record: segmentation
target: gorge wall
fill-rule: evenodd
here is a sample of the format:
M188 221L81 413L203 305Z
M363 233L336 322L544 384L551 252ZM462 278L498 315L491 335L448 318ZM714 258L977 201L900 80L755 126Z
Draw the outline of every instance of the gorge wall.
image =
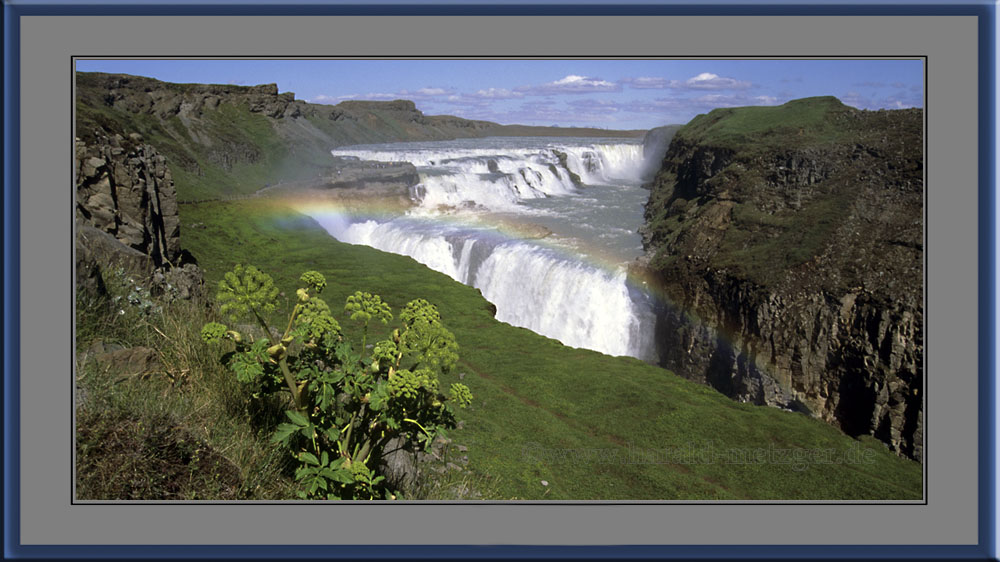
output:
M666 298L656 333L663 366L691 379L708 384L735 399L804 411L837 426L850 435L872 434L898 453L921 461L923 448L923 130L921 110L859 111L828 97L797 100L778 107L724 108L698 117L676 133L652 185L643 233L647 264Z

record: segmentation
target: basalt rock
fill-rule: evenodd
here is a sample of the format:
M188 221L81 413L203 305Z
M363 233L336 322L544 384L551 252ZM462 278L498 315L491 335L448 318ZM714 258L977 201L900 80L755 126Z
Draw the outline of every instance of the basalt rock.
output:
M923 452L923 201L922 110L862 111L849 108L833 98L815 98L775 108L726 109L700 116L676 133L653 183L642 233L647 253L645 261L669 304L662 308L656 334L662 365L683 376L710 385L737 400L807 412L842 429L847 435L873 435L899 454L920 460Z
M78 139L76 146L77 174L76 186L77 198L76 216L84 223L111 234L122 243L151 257L156 267L176 261L180 253L180 231L175 188L164 158L150 145L141 143L141 137L134 136L126 140L120 135L100 136L98 143L89 145Z
M76 214L77 230L76 249L78 290L104 292L100 271L108 267L120 267L130 275L149 280L153 291L169 290L182 298L190 298L200 292L202 283L201 271L189 259L187 264L180 245L180 227L176 194L171 174L164 157L135 133L128 136L95 134L97 142L89 144L77 139Z

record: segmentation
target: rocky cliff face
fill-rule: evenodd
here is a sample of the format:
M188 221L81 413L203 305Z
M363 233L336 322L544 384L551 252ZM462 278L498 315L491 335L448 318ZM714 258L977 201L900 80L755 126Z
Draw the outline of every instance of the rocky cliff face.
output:
M141 135L133 134L126 138L121 135L106 136L96 133L94 143L90 144L78 139L76 143L76 173L77 269L78 287L101 291L100 269L114 264L145 276L151 276L155 284L176 287L184 299L201 289L201 273L193 263L184 263L181 247L177 199L173 181L165 160L152 146L143 143Z
M114 235L123 244L149 256L157 267L176 260L180 253L178 213L175 188L164 158L149 145L143 144L141 136L135 134L127 140L120 135L97 137L97 143L89 145L80 140L76 140L77 185L77 216L89 225Z
M695 119L674 138L653 183L643 233L649 263L669 303L662 309L657 334L663 365L684 376L709 384L737 400L801 410L823 419L852 435L871 434L900 454L921 460L923 443L923 203L922 112L918 110L867 112L846 107L831 97L791 102L784 107L719 110Z
M300 106L294 103L294 94L290 92L279 94L276 83L245 87L241 86L197 84L178 85L174 88L163 88L163 83L154 79L125 75L97 75L96 85L100 87L104 105L129 113L154 115L164 120L176 115L199 116L206 111L216 110L222 102L245 105L250 112L263 114L273 118L296 116Z

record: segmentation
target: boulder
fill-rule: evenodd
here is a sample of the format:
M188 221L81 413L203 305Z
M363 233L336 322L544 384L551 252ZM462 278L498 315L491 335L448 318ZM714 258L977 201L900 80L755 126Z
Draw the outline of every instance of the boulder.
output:
M95 354L94 358L100 370L126 376L151 374L163 371L163 367L159 360L159 353L154 349L141 346Z
M386 446L382 457L380 466L382 474L386 476L386 481L393 490L411 491L418 481L418 463L417 456L410 445L406 443L404 439L397 437L390 440Z

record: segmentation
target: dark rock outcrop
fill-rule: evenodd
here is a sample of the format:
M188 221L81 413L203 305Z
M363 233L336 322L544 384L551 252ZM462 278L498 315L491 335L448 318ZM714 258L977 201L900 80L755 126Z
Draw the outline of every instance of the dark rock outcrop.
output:
M78 139L76 143L76 275L78 290L100 293L105 291L101 270L108 268L119 268L128 275L146 280L152 293L160 293L187 299L197 295L203 283L201 272L194 263L185 263L180 244L180 231L176 193L170 171L163 156L137 134L130 135L128 139L118 134L110 136L98 135L96 143L88 144Z
M759 129L739 130L733 109L700 116L674 138L653 184L642 233L647 251L646 263L670 304L663 307L656 335L663 365L686 377L711 385L735 399L803 411L832 423L851 435L873 435L899 454L921 460L923 443L923 172L922 111L914 110L868 112L845 107L831 97L800 101L794 112L797 119L807 116L812 129L785 121L792 112L777 108Z
M204 112L217 109L221 103L233 103L246 106L251 113L259 113L275 118L294 114L301 109L295 105L294 93L287 92L279 94L277 84L265 84L253 86L243 86L212 84L183 84L176 88L162 88L163 83L154 79L138 76L97 74L105 80L102 85L104 104L115 109L135 114L149 114L165 120L173 116L201 116Z
M76 148L77 172L77 217L86 224L110 234L125 245L151 257L157 267L176 261L180 253L178 212L175 187L164 158L149 145L141 143L141 137L136 135L127 140L120 135L98 137L98 143L89 145L77 139Z

